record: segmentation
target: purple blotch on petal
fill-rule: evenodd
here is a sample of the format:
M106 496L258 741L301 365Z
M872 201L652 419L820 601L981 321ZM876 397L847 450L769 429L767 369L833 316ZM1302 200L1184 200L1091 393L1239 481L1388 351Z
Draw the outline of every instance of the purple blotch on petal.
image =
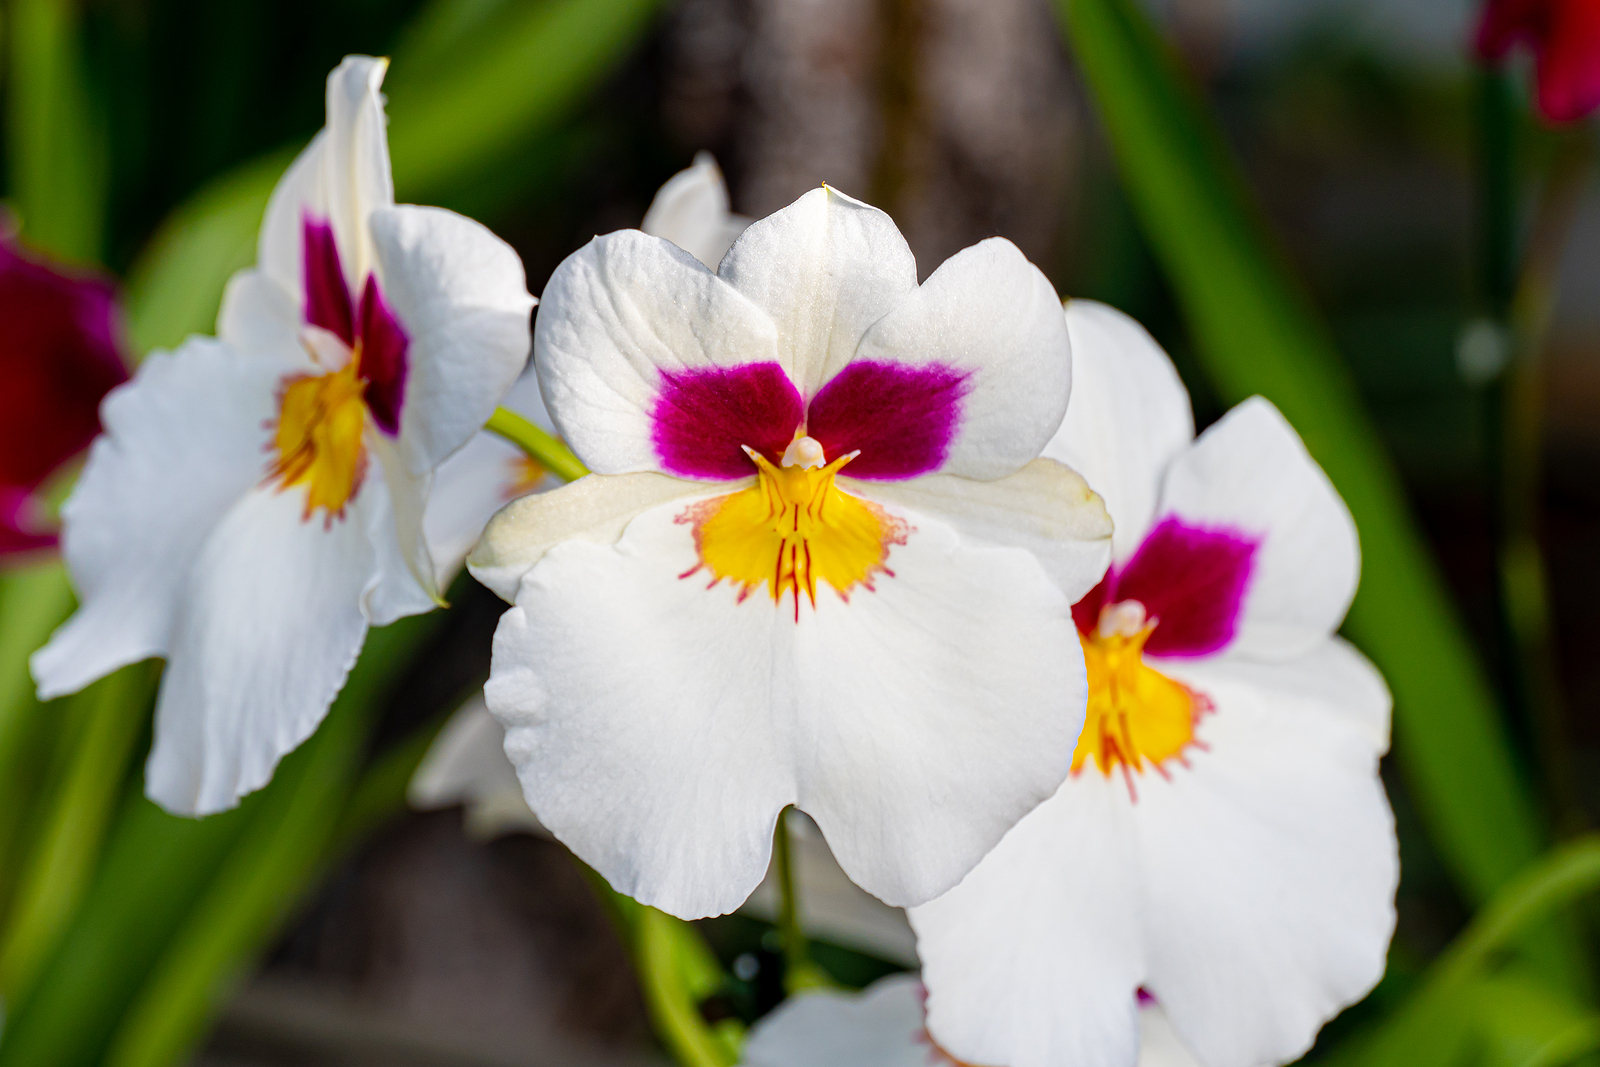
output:
M390 436L398 435L408 370L407 354L409 341L408 335L385 301L375 276L369 274L361 295L359 310L359 335L361 344L360 373L367 382L365 401L377 426Z
M348 345L353 346L355 339L353 316L350 295L343 272L336 241L331 225L307 214L303 218L303 239L302 256L304 299L304 322L332 332Z
M1144 605L1148 617L1159 622L1143 648L1152 656L1187 657L1215 654L1234 639L1259 542L1234 529L1190 525L1175 517L1167 517L1150 531L1129 561L1109 575L1084 601L1097 600L1094 620L1087 620L1088 610L1073 609L1080 631L1097 623L1098 605L1135 599Z
M775 463L779 462L801 420L803 408L801 397L779 363L763 362L728 368L718 367L661 372L661 389L652 407L652 443L665 471L682 476L734 480L753 474L756 468L741 446L750 446Z
M850 363L825 385L812 400L807 415L807 433L820 442L829 461L854 450L861 453L846 469L852 477L881 480L907 479L936 469L944 463L959 420L960 401L967 391L967 374L936 364L914 367L884 362L864 361Z

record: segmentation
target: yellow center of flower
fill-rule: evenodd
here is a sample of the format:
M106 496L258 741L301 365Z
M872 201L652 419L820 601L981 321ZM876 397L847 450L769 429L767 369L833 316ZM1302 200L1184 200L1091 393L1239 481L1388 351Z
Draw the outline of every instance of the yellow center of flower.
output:
M325 508L327 521L343 516L345 507L360 485L367 461L363 438L366 414L364 395L367 383L359 374L359 348L342 369L320 375L300 375L288 379L281 392L274 445L278 455L267 477L278 481L280 491L301 484L307 485L304 518L309 519L314 509Z
M1076 774L1091 757L1108 778L1115 767L1142 773L1147 763L1159 771L1163 761L1179 756L1188 745L1195 743L1194 726L1206 703L1199 695L1143 663L1142 649L1159 620L1146 621L1144 607L1135 600L1105 606L1093 634L1079 634L1087 668L1089 694L1085 723L1072 759L1071 771Z
M794 595L796 616L802 594L815 606L818 580L825 581L843 596L859 583L871 590L873 577L880 570L891 575L885 565L892 544L905 544L907 526L875 505L841 491L835 483L835 474L855 456L854 452L826 464L818 441L798 435L778 466L746 447L758 470L756 486L706 501L689 509L677 521L693 523L701 564L684 576L708 568L715 583L727 578L741 586L740 600L765 582L775 603L788 591Z

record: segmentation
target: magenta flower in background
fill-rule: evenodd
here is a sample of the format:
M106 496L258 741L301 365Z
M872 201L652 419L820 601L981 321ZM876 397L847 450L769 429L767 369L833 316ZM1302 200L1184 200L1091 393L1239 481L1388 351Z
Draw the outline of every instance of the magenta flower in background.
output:
M10 239L0 239L0 319L6 326L0 341L0 556L51 548L58 542L55 530L42 528L34 518L36 491L58 468L85 449L100 430L98 406L105 393L129 378L120 343L120 324L111 285L99 279L70 274L21 252Z
M1537 107L1543 116L1553 122L1571 122L1585 117L1600 104L1600 5L1591 0L1488 0L1476 36L1476 51L1485 60L1499 62L1519 43L1526 42L1535 53L1537 69Z

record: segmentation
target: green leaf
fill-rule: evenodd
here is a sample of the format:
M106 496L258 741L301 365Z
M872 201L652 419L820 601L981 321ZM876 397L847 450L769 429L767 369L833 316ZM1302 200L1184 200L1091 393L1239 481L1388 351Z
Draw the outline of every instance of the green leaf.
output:
M1446 1067L1460 1060L1468 1031L1484 1022L1476 988L1498 956L1564 907L1600 887L1600 836L1591 835L1554 850L1508 882L1431 967L1420 988L1372 1036L1351 1043L1328 1061L1332 1067ZM1573 1035L1546 1034L1548 1040L1560 1035L1570 1045Z
M222 989L275 932L283 916L320 867L354 777L373 714L403 664L438 623L439 614L412 617L371 633L362 655L319 732L283 760L270 784L229 812L200 819L171 817L136 793L125 804L87 898L27 996L10 1007L0 1039L0 1067L101 1067L114 1041L117 1062L173 1064L203 1031Z
M181 1062L204 1035L221 996L277 932L292 905L299 900L326 863L343 808L356 779L377 709L416 650L438 627L441 615L412 616L370 634L361 659L316 734L281 764L244 831L151 972L118 1029L105 1062L111 1067L167 1067Z
M109 181L109 144L105 118L89 88L79 32L80 3L70 0L15 0L8 9L9 87L6 123L11 196L21 222L23 235L30 243L69 261L92 263L100 260Z
M63 772L48 790L42 825L30 853L23 862L14 904L8 913L0 955L0 988L11 999L23 998L83 898L100 857L102 841L113 814L141 731L147 720L158 669L152 664L142 663L125 667L66 700L80 728L60 731Z
M1433 839L1469 900L1484 901L1537 855L1546 839L1526 785L1519 777L1492 692L1423 540L1396 475L1324 325L1268 242L1219 135L1167 47L1132 0L1056 0L1115 150L1125 188L1177 295L1207 374L1230 402L1260 393L1275 403L1300 433L1347 503L1360 531L1363 562L1362 586L1346 621L1346 631L1383 671L1395 696L1396 751Z
M503 154L553 126L637 39L660 0L548 0L533 4L508 4L486 16L491 31L464 32L452 48L424 47L414 77L406 53L396 54L387 83L389 136L397 194L402 201L427 202L447 188L467 184ZM271 189L293 155L280 152L216 179L173 213L132 272L128 298L130 332L138 352L177 345L189 334L211 332L227 277L254 260L255 235ZM410 36L419 48L427 39Z

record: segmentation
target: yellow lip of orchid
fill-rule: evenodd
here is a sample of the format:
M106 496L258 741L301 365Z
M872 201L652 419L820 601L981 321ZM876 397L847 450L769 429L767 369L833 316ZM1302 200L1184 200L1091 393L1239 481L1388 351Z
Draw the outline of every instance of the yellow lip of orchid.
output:
M1094 632L1079 634L1087 669L1089 693L1085 722L1071 764L1071 772L1077 775L1091 758L1106 777L1120 767L1132 792L1134 787L1132 773L1142 773L1148 766L1163 774L1162 763L1181 756L1188 746L1201 744L1195 737L1195 725L1209 706L1203 697L1143 663L1143 648L1160 621L1148 618L1141 602L1130 600L1104 606Z
M677 521L692 523L701 564L682 576L686 578L704 568L713 575L712 586L726 578L741 586L740 601L765 582L775 604L791 592L797 620L802 594L815 607L819 578L846 598L857 584L871 590L876 573L893 574L886 565L891 546L905 543L909 527L876 505L841 491L834 476L858 454L853 451L827 463L820 442L798 433L778 466L747 445L744 449L758 469L755 486L690 506Z
M278 454L268 473L267 481L277 481L279 492L304 483L307 487L303 518L308 521L315 509L324 508L326 525L344 517L347 504L361 486L368 459L363 439L367 414L365 399L367 383L360 373L359 347L341 369L319 375L299 375L287 379L280 393L279 413L272 445Z

